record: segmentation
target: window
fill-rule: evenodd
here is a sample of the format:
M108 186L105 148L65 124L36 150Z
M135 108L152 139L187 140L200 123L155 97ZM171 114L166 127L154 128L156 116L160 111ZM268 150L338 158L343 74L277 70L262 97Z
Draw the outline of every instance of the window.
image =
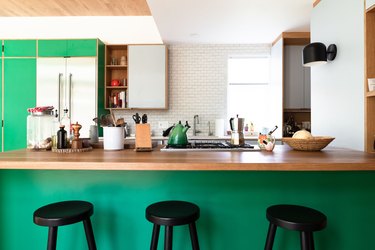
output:
M264 84L268 84L269 80L269 71L270 67L269 63L269 57L230 57L228 61L228 83L231 85L250 85L257 84L255 85Z
M256 132L262 132L263 127L267 127L270 128L274 126L274 121L273 121L267 117L269 107L269 98L273 97L269 95L270 84L270 57L242 57L230 57L228 60L228 72L227 111L228 119L234 117L238 114L240 118L245 118L245 122L249 127L252 122Z

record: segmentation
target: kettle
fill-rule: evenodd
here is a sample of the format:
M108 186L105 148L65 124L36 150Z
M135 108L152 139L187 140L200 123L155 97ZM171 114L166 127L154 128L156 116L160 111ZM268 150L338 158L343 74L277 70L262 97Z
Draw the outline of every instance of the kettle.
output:
M230 118L229 123L230 123L231 133L231 144L234 145L239 146L243 146L245 142L244 139L243 128L244 130L244 123L245 119L243 118L238 118L238 114L236 118Z
M168 144L169 146L180 147L185 147L188 143L187 135L187 131L190 127L187 121L184 127L181 123L181 121L178 121L180 122L176 125L174 127L170 135L168 140Z

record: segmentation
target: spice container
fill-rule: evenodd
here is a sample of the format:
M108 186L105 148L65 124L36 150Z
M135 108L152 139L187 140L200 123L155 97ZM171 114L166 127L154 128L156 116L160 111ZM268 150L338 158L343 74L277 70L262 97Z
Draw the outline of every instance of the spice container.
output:
M52 147L52 136L54 116L53 115L53 107L47 106L49 107L43 107L29 108L28 110L29 114L27 118L27 149L34 150L50 150Z

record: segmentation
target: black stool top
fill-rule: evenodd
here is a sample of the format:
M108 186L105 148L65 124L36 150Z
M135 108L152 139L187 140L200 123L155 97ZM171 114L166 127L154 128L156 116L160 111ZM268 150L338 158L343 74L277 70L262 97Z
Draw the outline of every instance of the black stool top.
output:
M317 231L321 230L325 228L327 224L327 217L322 213L318 211L311 208L295 205L275 205L268 208L266 214L268 220L272 223L276 225L290 230L305 231Z
M93 206L90 202L73 200L75 201L66 201L54 203L44 206L38 209L34 213L34 223L38 225L45 226L53 227L66 225L71 224L85 220L89 218L93 213Z
M189 224L195 222L199 218L200 214L200 210L198 206L192 203L183 201L164 201L152 204L146 208L146 218L151 222L160 225L171 226L175 226Z

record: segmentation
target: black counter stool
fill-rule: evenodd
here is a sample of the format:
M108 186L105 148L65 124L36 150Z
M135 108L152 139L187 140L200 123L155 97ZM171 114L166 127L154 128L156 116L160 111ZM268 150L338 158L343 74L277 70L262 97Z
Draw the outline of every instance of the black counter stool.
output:
M302 250L314 250L313 232L321 230L325 228L327 224L327 217L322 213L318 211L311 208L301 206L293 205L275 205L267 208L266 216L270 223L269 226L268 233L266 241L265 250L272 250L273 245L277 227L280 227L291 230L300 231L301 247Z
M58 226L62 226L72 224L83 221L87 241L90 250L96 250L96 246L94 237L90 218L93 213L93 206L91 203L84 201L64 201L50 204L42 207L38 209L34 212L34 223L41 226L48 226L49 228L47 250L55 250L56 248L57 232Z
M160 228L160 226L165 226L165 237L164 250L172 250L172 244L173 226L185 225L189 225L190 234L192 245L193 250L199 250L198 238L196 228L195 221L197 221L200 215L200 210L198 206L192 203L183 201L164 201L152 204L146 208L146 219L154 223L150 250L156 250L157 248Z

